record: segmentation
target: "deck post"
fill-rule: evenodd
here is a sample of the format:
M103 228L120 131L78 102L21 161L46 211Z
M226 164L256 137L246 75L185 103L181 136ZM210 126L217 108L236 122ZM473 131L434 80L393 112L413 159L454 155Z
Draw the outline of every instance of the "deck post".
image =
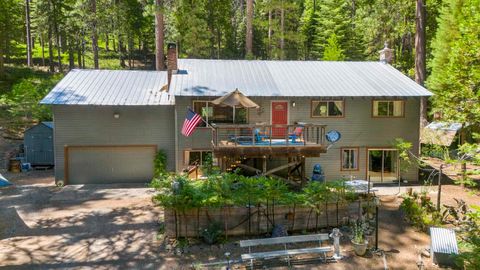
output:
M301 156L301 180L302 186L305 185L306 172L305 163L305 157L303 156Z
M262 163L262 172L263 174L267 172L267 157L265 156L263 156Z

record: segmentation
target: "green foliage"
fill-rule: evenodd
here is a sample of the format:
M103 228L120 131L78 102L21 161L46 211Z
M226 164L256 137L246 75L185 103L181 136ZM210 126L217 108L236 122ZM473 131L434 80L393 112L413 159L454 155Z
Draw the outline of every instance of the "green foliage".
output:
M322 60L327 61L341 61L345 59L345 56L342 49L338 43L338 40L336 34L332 34L327 40L327 44L328 43L325 47Z
M238 205L251 206L261 204L274 204L285 205L302 204L319 210L319 205L329 202L337 202L342 203L346 202L350 192L345 188L342 181L330 182L324 184L316 182L311 182L300 192L291 192L284 181L275 178L267 177L247 177L231 173L222 174L210 175L206 180L198 181L193 181L182 175L168 175L152 180L150 186L154 188L157 192L153 199L158 204L161 206L174 209L181 211L197 207L218 208L229 206Z
M5 119L12 119L9 121L20 123L28 123L53 119L52 118L50 108L39 104L40 100L50 91L57 82L61 79L62 75L50 75L32 71L27 69L9 69L7 75L7 83L12 86L8 86L11 90L3 94L0 94L0 105L5 105L8 109Z
M438 20L439 24L437 35L435 37L433 49L433 59L430 64L432 71L427 83L430 89L434 91L435 95L433 98L433 111L441 112L445 120L468 124L465 129L475 130L479 130L480 126L480 101L479 97L480 79L480 64L478 60L480 56L480 40L478 37L478 30L480 27L480 0L474 0L464 1L456 0L447 0L441 11L440 16Z
M352 239L354 243L361 244L365 243L365 232L364 227L365 227L362 221L360 220L358 220L354 222L352 226Z
M220 239L222 235L223 231L221 226L219 223L215 222L210 222L205 229L201 230L200 234L202 237L205 243L209 244L213 244L217 243Z
M472 206L472 210L467 214L468 218L468 222L465 227L465 229L460 232L461 241L460 242L460 255L456 259L458 266L463 269L472 270L479 269L477 268L480 264L480 206Z
M413 144L412 143L401 138L396 138L393 143L394 147L398 150L398 152L400 163L400 172L407 172L410 167L412 166L413 162L411 158L410 157L411 150L413 146Z
M156 154L154 161L154 178L157 178L165 176L168 172L166 167L167 165L167 156L164 150L159 150Z
M437 226L441 224L441 214L437 211L435 207L426 193L418 193L414 192L410 195L406 194L403 196L403 200L400 207L404 212L408 221L414 226L423 231L425 231L431 226Z

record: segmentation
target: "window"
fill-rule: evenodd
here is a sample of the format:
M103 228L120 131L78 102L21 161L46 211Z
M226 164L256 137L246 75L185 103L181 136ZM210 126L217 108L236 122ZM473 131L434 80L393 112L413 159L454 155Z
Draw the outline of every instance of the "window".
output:
M311 116L314 117L343 117L344 109L344 102L343 100L331 101L317 101L313 100L312 103L311 108L312 106L312 111Z
M248 114L246 108L235 108L235 121L233 121L233 108L229 106L216 105L206 101L193 101L193 109L196 113L200 114L205 121L209 123L234 123L243 124L247 123ZM205 122L198 125L201 126L205 126Z
M404 115L404 101L400 100L393 101L383 100L382 101L378 100L374 100L373 103L373 116L376 117L403 117Z
M213 159L213 155L212 151L206 150L188 150L184 151L184 165L188 166L189 165L197 164L201 166L210 159Z
M342 165L341 169L344 170L358 170L358 148L342 148L341 151L341 159Z

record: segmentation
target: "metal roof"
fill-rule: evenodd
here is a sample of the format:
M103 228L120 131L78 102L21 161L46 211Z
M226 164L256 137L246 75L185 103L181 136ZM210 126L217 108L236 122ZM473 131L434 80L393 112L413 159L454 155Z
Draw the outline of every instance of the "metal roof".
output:
M174 97L166 92L167 78L167 72L155 71L106 70L83 70L77 69L69 72L40 103L42 104L67 105L174 105Z
M318 61L274 61L252 60L215 60L193 59L178 59L178 73L172 76L170 91L176 96L221 96L238 88L247 96L291 96L332 97L401 97L432 96L430 92L391 66L380 62L340 62Z

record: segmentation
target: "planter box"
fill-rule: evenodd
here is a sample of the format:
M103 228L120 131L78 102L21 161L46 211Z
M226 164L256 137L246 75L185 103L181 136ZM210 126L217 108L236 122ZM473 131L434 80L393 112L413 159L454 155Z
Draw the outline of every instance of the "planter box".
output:
M283 225L289 232L297 232L307 230L313 230L317 228L333 227L337 227L341 224L343 219L353 213L357 213L358 207L358 203L354 203L349 205L339 205L333 203L327 205L327 212L324 206L322 212L317 215L311 208L287 206L282 205L267 208L263 205L259 207L253 207L249 208L236 206L221 208L200 208L189 210L184 213L180 213L170 209L165 209L164 216L166 234L171 237L198 237L200 231L206 228L213 222L217 222L223 230L227 227L227 234L231 236L254 235L263 235L271 232L273 228L273 223Z

